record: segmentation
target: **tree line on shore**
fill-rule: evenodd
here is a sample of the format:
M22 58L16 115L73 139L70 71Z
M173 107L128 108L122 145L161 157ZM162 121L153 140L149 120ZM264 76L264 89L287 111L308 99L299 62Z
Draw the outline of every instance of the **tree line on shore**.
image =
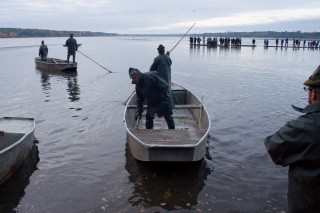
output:
M114 33L93 32L87 31L61 31L42 29L32 29L12 28L0 28L0 38L18 38L39 37L68 37L71 33L75 35L73 36L80 37L85 37L104 36L115 36L118 34Z
M62 31L43 29L33 29L11 28L0 28L0 38L16 38L39 37L68 37L72 33L76 37L84 37L107 36L119 36L122 34L114 33L95 32L87 31ZM299 31L291 32L285 31L281 32L273 31L255 31L253 32L221 32L211 33L193 34L189 34L190 36L209 37L238 37L261 38L290 38L313 39L320 39L320 32L303 32ZM149 36L147 35L154 36L181 36L181 34L140 34L138 35L134 34L130 34L130 36L134 35L135 36Z

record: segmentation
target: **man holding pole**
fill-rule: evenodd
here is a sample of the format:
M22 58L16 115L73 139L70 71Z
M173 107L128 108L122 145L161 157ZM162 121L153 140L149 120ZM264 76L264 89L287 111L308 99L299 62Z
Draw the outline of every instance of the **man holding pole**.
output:
M170 90L171 88L171 67L172 61L170 57L169 56L170 53L164 54L165 52L165 48L161 43L157 48L159 56L155 57L153 63L150 68L150 71L155 71L159 73L160 77L162 77L169 85Z
M75 63L75 55L78 47L76 39L73 38L73 34L70 34L70 38L67 39L65 46L69 47L68 48L67 63L69 63L69 60L71 54L73 57L73 63Z

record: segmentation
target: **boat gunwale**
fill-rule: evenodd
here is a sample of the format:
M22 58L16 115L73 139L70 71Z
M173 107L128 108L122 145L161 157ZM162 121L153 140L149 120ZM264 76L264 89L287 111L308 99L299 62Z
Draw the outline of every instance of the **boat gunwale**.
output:
M35 119L33 118L14 117L2 117L1 119L0 117L0 121L2 119L11 119L24 120L28 120L33 121L33 126L31 130L25 133L21 133L23 134L23 137L21 138L16 142L5 148L0 151L0 155L17 146L24 141L24 139L34 132L35 130L36 125L35 124ZM11 132L7 132L8 133L13 133ZM6 131L4 131L5 133L6 133Z

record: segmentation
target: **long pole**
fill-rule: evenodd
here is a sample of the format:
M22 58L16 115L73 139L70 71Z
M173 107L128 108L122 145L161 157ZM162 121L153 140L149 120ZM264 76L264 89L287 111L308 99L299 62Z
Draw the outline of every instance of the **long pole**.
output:
M194 23L188 30L181 38L176 44L169 52L171 52L174 48L175 50L175 48L181 41L188 33L195 25L197 23Z
M132 91L132 92L124 102L123 104L126 105L128 101L133 95L135 92L135 90Z
M84 56L87 57L87 58L95 63L106 70L110 73L114 73L103 66L99 64L95 61L83 53L78 50L76 50Z

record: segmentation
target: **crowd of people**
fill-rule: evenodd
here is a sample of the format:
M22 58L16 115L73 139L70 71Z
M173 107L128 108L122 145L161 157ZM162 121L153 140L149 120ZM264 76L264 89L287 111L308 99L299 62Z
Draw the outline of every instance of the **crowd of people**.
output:
M305 40L301 41L301 39L297 39L293 38L292 41L292 48L320 48L319 41L313 40L309 41ZM275 42L275 45L272 45L272 46L284 48L282 47L289 47L289 38L284 38L282 39L276 38L274 42ZM269 39L264 39L264 47L269 47Z
M234 46L241 46L242 39L238 37L234 38L226 37L220 37L219 39L216 37L203 37L202 39L199 37L189 37L190 45L200 45L202 40L202 44L207 46L210 47L217 47L218 45L223 47Z
M227 37L219 37L221 38L213 37L202 37L202 40L199 36L197 37L189 37L190 45L199 45L211 47L218 47L216 46L225 47L241 47L242 43L242 39L238 37L233 38ZM320 48L320 41L312 40L309 41L305 40L301 41L301 39L297 39L293 38L292 41L292 48ZM265 38L263 42L263 46L266 48L271 46L274 47L288 48L289 46L289 38L284 38L280 39L278 38L274 39L274 44L271 44L268 38ZM256 41L253 37L252 41L252 45L251 46L255 47L256 45Z

